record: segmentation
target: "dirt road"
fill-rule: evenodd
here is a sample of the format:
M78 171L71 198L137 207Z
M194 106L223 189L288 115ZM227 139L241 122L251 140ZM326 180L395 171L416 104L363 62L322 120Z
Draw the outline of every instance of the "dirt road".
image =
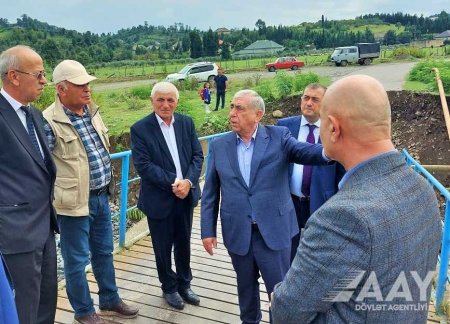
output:
M330 77L331 81L334 81L346 75L359 74L363 74L371 76L379 80L384 86L386 90L402 90L404 82L408 73L416 63L414 62L402 62L398 63L387 63L364 66L356 65L352 65L344 67L328 66L306 67L301 72L312 72L322 76ZM139 80L93 85L93 88L98 91L126 88L138 85L150 85L158 81L157 79L150 79L146 80ZM250 78L258 74L263 78L272 78L277 74L264 70L256 72L254 71L227 74L230 81L240 79ZM293 71L287 71L288 74L293 74Z

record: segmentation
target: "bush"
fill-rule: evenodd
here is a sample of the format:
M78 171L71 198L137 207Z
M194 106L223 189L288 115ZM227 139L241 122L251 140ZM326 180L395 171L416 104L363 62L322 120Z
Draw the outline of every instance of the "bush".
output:
M263 98L265 102L273 102L276 98L275 94L274 96L274 91L273 86L271 82L263 81L260 85L255 88L255 91L257 91L259 95Z
M440 75L443 85L445 91L448 92L450 91L450 61L438 60L428 60L419 63L415 65L409 74L408 80L413 81L418 81L429 85L433 90L437 91L437 85L435 79L435 75L432 69L437 68L439 69Z
M198 129L199 136L204 136L229 131L229 124L228 117L226 116L222 116L214 114L212 115L210 114L205 116L205 120L200 126Z
M424 58L426 53L419 48L415 47L399 47L395 49L394 48L393 54L394 58L401 59L405 59L410 57L419 58Z
M309 72L305 74L297 74L294 81L294 91L298 92L302 92L305 88L308 85L312 83L318 83L319 81L319 77L316 73Z
M286 75L288 74L284 71L280 71L282 72L277 72L277 74L275 77L275 86L278 92L278 97L281 98L285 98L291 94L294 87L293 83L294 79L293 77Z
M141 105L140 100L136 97L134 96L130 96L126 101L127 105L127 108L130 110L137 110L141 109Z
M197 79L193 78L188 78L175 84L179 91L186 90L197 90L199 86L199 83Z
M131 88L131 95L140 99L145 100L149 99L150 97L151 91L151 87L149 86L138 86Z

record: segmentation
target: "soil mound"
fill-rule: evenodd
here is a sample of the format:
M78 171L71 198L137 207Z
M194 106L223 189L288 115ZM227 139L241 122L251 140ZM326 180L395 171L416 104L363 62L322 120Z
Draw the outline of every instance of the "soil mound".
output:
M388 94L391 104L392 114L392 127L393 141L398 150L406 148L411 155L422 164L426 165L431 164L435 164L450 165L450 142L448 137L441 105L440 99L438 95L414 93L407 91L389 91ZM284 100L266 104L266 113L263 119L263 124L275 124L278 120L272 116L272 111L279 110L283 112L283 117L295 116L299 114L298 97L291 97ZM450 176L443 174L434 174L445 186L450 186ZM449 101L449 97L447 97L447 104Z

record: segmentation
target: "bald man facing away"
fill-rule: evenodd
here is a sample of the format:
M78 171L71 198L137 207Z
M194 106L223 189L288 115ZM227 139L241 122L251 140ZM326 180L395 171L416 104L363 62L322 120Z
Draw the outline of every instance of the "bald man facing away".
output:
M389 100L385 91L379 82L368 76L354 75L339 80L328 89L323 100L321 115L321 139L327 155L342 164L347 171L339 185L339 191L311 216L307 224L295 259L284 280L275 287L271 306L274 323L426 323L433 273L435 269L441 236L440 217L435 193L423 178L409 168L391 141L391 117Z

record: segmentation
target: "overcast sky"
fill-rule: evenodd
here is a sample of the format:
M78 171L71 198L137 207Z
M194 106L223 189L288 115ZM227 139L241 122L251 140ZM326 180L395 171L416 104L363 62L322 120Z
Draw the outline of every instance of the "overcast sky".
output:
M116 33L119 29L142 25L146 20L149 25L166 27L179 22L199 30L216 29L220 27L225 27L229 29L246 27L253 29L257 20L261 19L268 25L282 25L287 26L294 25L304 22L315 22L320 20L322 13L328 20L351 19L362 14L373 13L390 13L399 12L428 16L439 13L443 10L450 12L449 0L435 0L431 1L415 0L349 0L343 1L321 0L273 0L267 1L245 0L184 0L32 0L13 0L1 6L0 18L6 18L11 23L15 23L17 18L24 14L55 26L76 30L80 32L90 31L96 33L109 32Z

